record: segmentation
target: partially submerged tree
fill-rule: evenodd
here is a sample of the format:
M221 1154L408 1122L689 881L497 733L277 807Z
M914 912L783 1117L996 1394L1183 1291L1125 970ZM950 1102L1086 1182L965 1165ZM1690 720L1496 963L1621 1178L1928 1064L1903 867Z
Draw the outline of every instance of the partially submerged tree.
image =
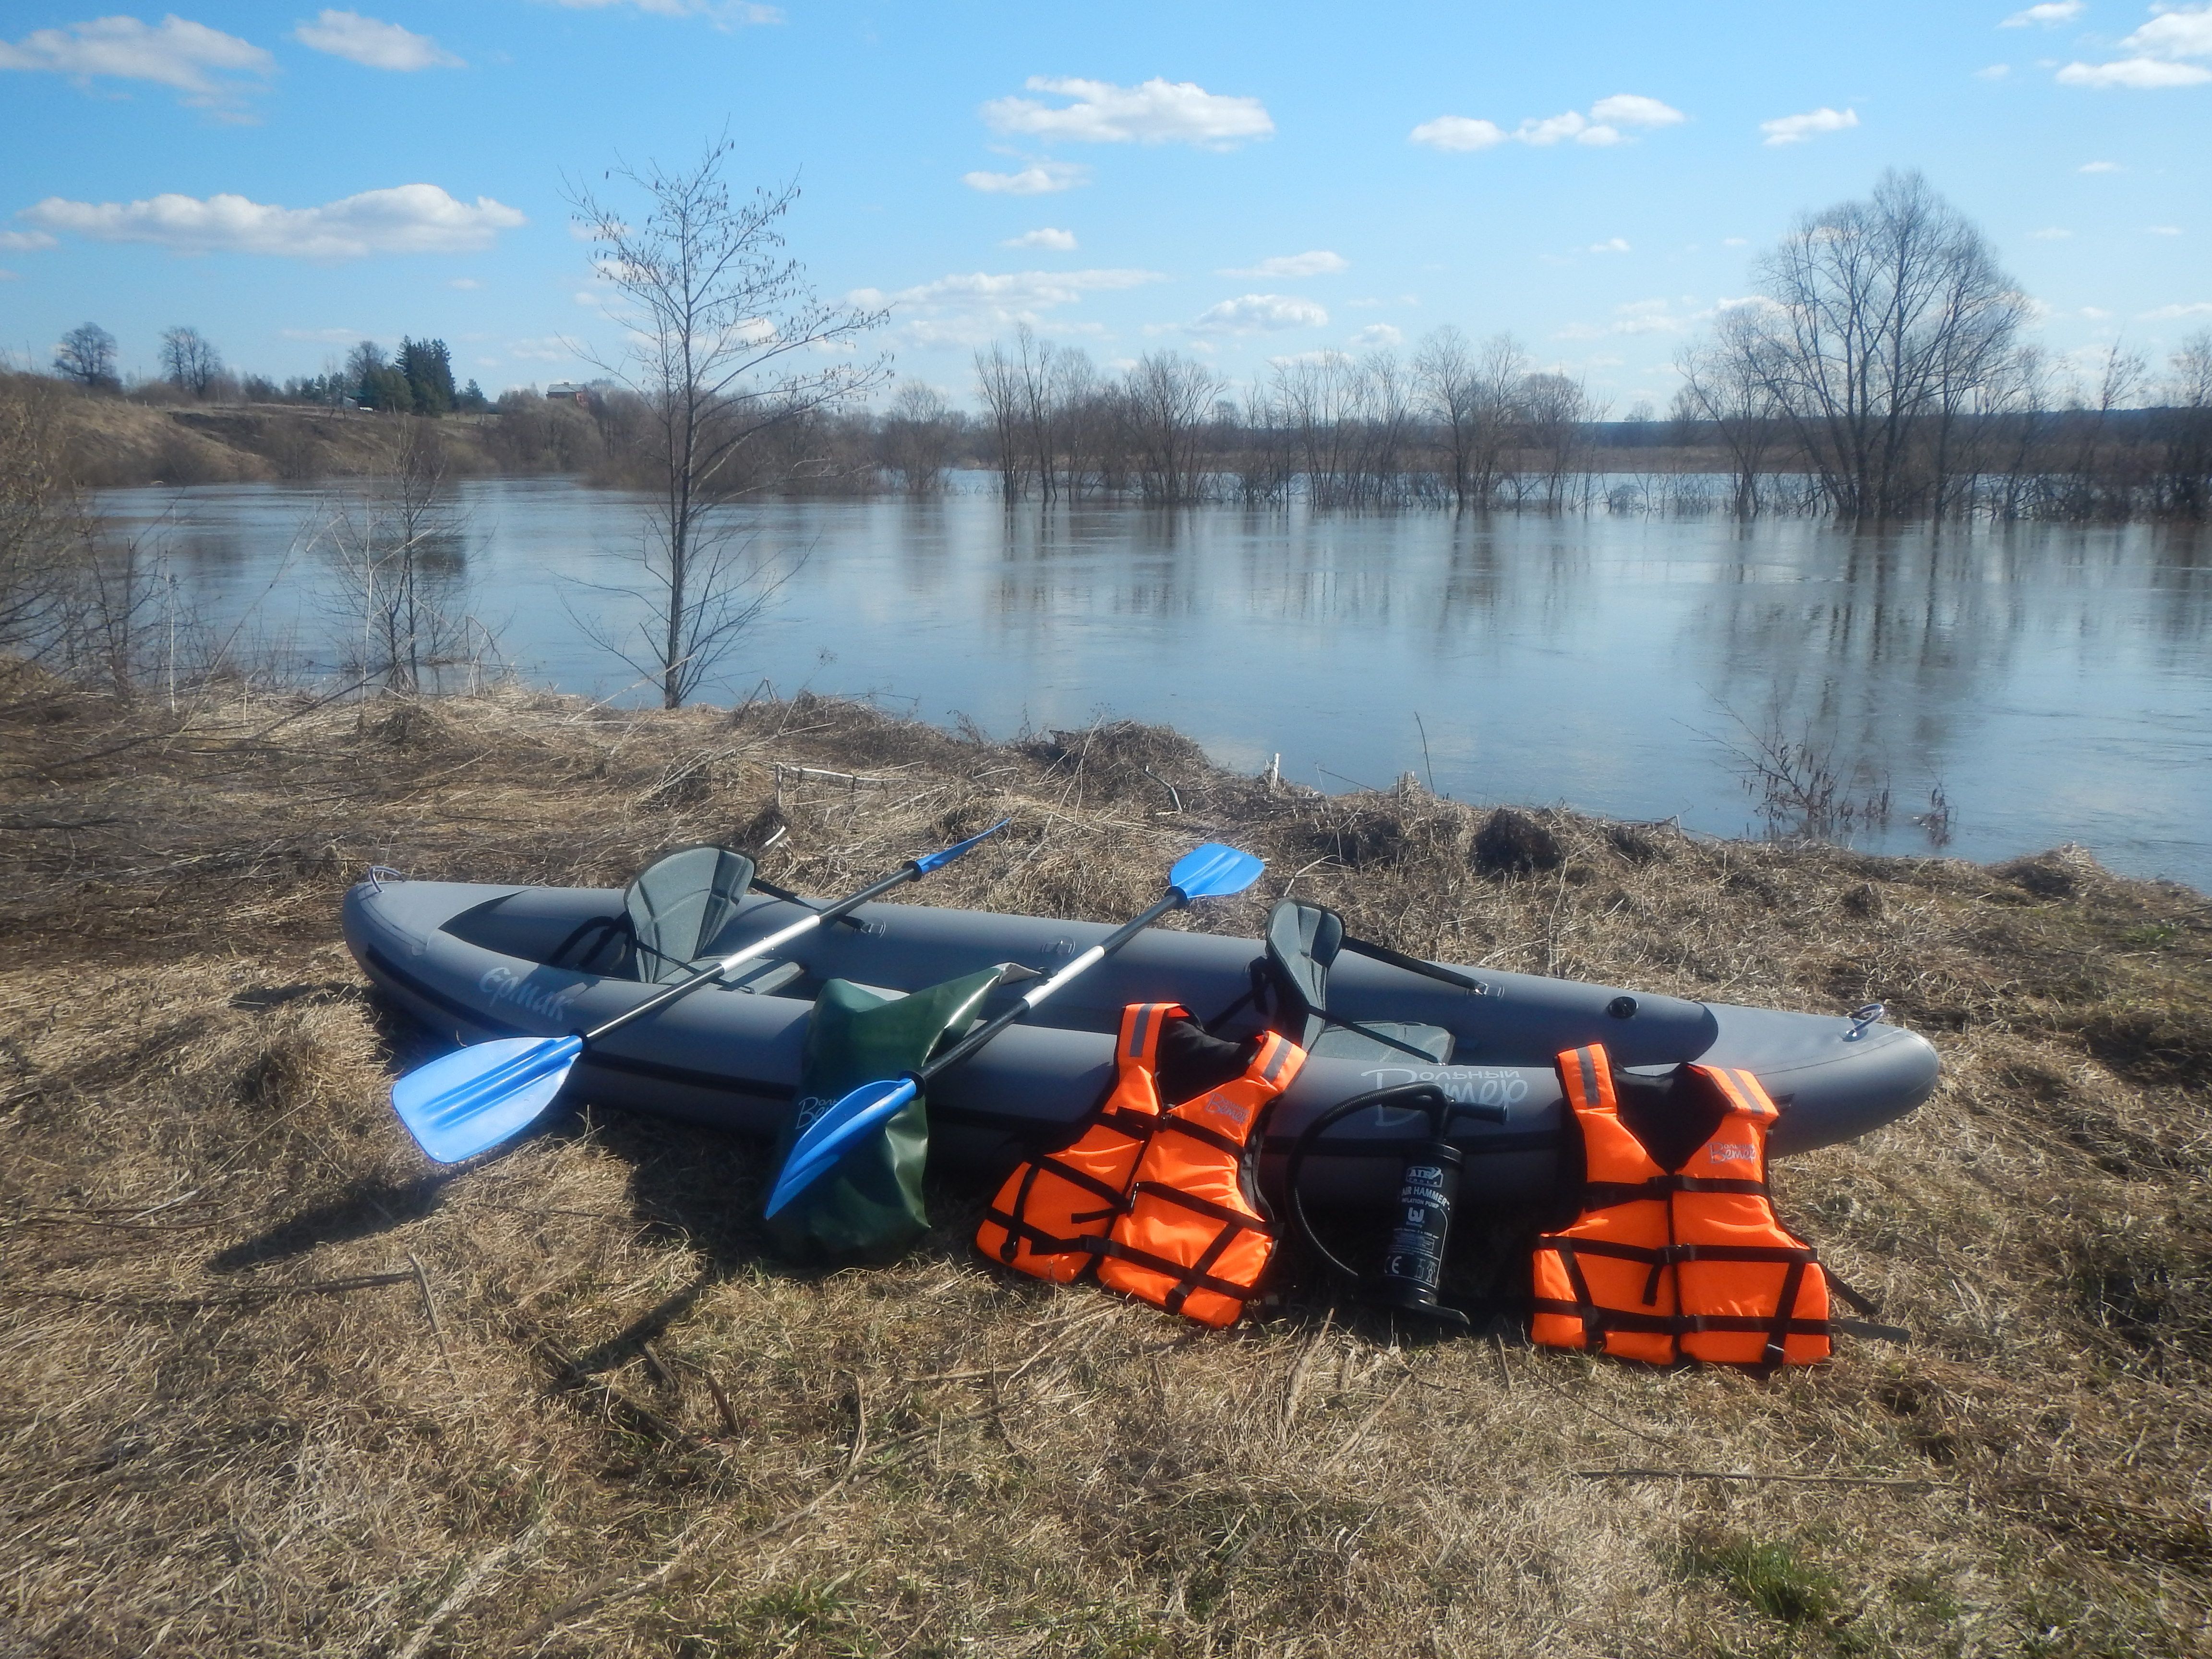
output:
M2007 379L2028 302L1980 232L1915 173L1885 172L1869 197L1807 216L1757 267L1766 304L1747 314L1748 360L1804 453L1835 514L1856 523L1942 508L1957 463L1954 451L1959 423Z
M481 668L491 653L489 635L465 612L462 522L449 489L447 455L436 428L412 419L403 422L389 471L369 481L356 500L333 511L314 536L334 568L339 584L338 623L341 668L361 684L408 696L434 689L457 667Z
M773 595L775 580L727 516L733 501L773 481L748 475L744 464L760 439L777 426L838 407L882 380L888 364L856 357L860 339L887 314L818 298L797 261L786 257L780 224L799 194L793 184L735 196L722 174L734 144L724 137L687 168L620 167L612 175L642 195L643 215L580 188L568 195L578 225L594 246L598 274L619 296L614 315L629 331L626 350L610 358L588 358L643 403L645 455L655 481L647 554L656 614L637 650L604 641L659 684L665 707L678 707L692 696Z
M1678 422L1708 429L1717 437L1729 459L1733 483L1731 508L1737 518L1752 519L1759 507L1759 482L1779 444L1781 408L1774 389L1777 377L1760 359L1767 339L1754 317L1759 301L1723 310L1707 342L1686 349L1675 361L1683 382L1675 397L1674 414Z
M884 468L897 476L902 488L911 495L933 494L942 489L958 430L958 419L945 395L936 388L917 380L901 385L878 431L878 454Z
M2198 520L2212 516L2212 330L2203 330L2185 340L2170 359L2168 380L2164 387L2160 503L2164 510L2178 517Z

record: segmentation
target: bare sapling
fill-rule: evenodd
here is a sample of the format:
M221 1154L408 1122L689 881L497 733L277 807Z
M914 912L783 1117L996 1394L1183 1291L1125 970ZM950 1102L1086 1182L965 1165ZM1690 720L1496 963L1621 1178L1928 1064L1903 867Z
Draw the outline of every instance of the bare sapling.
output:
M795 183L735 195L723 173L735 144L726 137L708 146L695 163L675 170L651 162L611 171L638 201L630 206L578 186L567 196L626 339L618 352L578 352L640 400L646 411L635 441L653 496L641 545L648 586L611 590L647 610L647 621L631 628L580 617L596 641L659 686L664 707L677 708L695 695L771 601L788 570L743 532L731 509L805 467L785 454L760 467L769 434L842 408L886 379L888 359L858 356L862 340L888 313L817 297L799 262L787 257L781 224L799 194Z

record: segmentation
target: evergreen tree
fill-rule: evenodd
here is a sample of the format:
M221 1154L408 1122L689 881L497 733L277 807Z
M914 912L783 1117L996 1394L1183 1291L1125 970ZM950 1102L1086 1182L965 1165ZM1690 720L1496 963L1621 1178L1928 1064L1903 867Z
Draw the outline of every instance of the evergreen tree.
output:
M456 392L453 375L450 352L443 340L403 338L396 366L407 382L410 405L416 414L435 417L453 410L456 403Z

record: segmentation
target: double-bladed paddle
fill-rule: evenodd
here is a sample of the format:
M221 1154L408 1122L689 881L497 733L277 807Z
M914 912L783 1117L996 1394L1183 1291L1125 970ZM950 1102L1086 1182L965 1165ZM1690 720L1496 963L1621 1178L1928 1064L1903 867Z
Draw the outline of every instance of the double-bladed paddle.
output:
M1140 915L1083 953L944 1053L902 1077L863 1085L830 1106L796 1139L764 1211L771 1217L832 1166L847 1146L912 1100L933 1077L963 1060L1166 913L1200 899L1231 896L1246 890L1266 867L1259 858L1221 843L1206 843L1187 854L1170 869L1166 893Z
M1006 819L974 837L911 860L899 871L712 963L590 1030L557 1037L501 1039L466 1047L416 1069L394 1082L392 1103L403 1124L431 1158L443 1163L459 1162L500 1144L536 1120L550 1104L576 1060L588 1045L690 994L743 963L763 957L898 886L941 868L1004 827Z

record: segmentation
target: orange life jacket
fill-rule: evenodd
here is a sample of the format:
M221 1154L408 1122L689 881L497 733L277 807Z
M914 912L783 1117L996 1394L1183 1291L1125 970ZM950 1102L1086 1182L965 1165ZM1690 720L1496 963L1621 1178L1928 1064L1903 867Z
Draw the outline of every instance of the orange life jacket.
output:
M1124 1010L1116 1051L1118 1076L1115 1089L1079 1139L1068 1147L1016 1168L1001 1187L975 1237L981 1253L1009 1267L1055 1282L1068 1283L1095 1260L1121 1208L1140 1157L1163 1112L1157 1077L1159 1035L1169 1019L1190 1018L1178 1004L1133 1004Z
M1303 1048L1270 1030L1261 1034L1256 1052L1243 1073L1161 1115L1139 1162L1124 1211L1114 1222L1097 1269L1101 1282L1210 1326L1226 1327L1239 1316L1273 1255L1276 1237L1272 1223L1260 1210L1249 1176L1248 1151L1264 1111L1289 1085L1306 1060Z
M1534 1341L1662 1364L1683 1358L1738 1364L1817 1363L1830 1354L1829 1280L1811 1248L1780 1224L1767 1194L1765 1144L1778 1110L1750 1072L1692 1066L1689 1073L1717 1092L1725 1109L1718 1127L1677 1170L1664 1170L1621 1120L1607 1055L1601 1045L1563 1052L1557 1060L1584 1146L1586 1170L1581 1214L1567 1230L1540 1237L1535 1245Z

